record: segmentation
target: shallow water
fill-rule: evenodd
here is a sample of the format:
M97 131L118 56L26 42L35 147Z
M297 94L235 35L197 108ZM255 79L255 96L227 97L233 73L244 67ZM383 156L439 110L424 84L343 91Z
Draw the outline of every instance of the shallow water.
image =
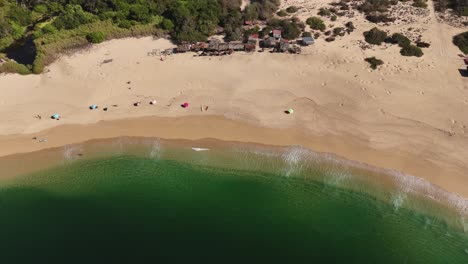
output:
M158 140L140 141L136 144L119 140L105 143L109 148L104 151L104 145L94 146L94 155L88 154L89 146L71 146L58 150L63 159L55 166L22 176L3 184L0 193L0 260L4 263L154 263L160 260L175 262L252 262L295 263L299 262L378 263L468 263L468 236L463 229L463 216L457 208L442 204L402 188L391 180L383 178L373 180L378 176L338 164L332 157L316 156L300 148L272 149L266 147L226 144L210 146L211 151L193 152L186 141L170 147ZM87 154L81 158L76 151Z

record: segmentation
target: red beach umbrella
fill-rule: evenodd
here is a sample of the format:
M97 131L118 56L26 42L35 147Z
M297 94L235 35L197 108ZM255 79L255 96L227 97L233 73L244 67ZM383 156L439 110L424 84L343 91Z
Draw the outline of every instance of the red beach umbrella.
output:
M189 105L186 101L183 105L184 108L187 108Z

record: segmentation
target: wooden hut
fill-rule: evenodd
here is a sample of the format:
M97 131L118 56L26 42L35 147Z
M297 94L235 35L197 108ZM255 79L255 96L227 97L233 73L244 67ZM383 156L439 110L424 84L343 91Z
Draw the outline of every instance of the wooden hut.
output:
M178 53L184 53L190 51L191 47L191 45L187 42L183 42L177 46L176 51Z
M230 50L237 51L241 51L245 49L244 44L240 41L230 41L228 45Z
M276 39L273 37L268 37L263 41L263 45L262 46L266 48L271 48L276 46Z
M216 39L211 39L209 42L208 46L208 50L211 51L218 51L219 46L220 42L220 40Z
M285 40L284 39L280 40L277 44L276 42L275 51L280 52L287 52L289 49L290 44L289 44L288 40Z

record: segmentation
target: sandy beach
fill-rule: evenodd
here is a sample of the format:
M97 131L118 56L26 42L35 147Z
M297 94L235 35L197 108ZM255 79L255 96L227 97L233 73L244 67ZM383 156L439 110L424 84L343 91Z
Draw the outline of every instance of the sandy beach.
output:
M150 38L113 40L61 58L40 75L0 75L0 156L22 153L100 138L134 136L188 139L214 138L231 141L253 142L272 145L301 145L315 151L334 153L342 157L379 167L397 170L425 179L449 191L468 197L468 80L458 72L462 65L457 48L451 44L451 37L463 30L436 22L432 11L417 24L423 32L423 39L432 43L422 58L402 57L396 46L378 46L363 50L359 45L363 32L372 28L372 24L356 18L356 32L330 43L320 39L313 45L304 49L301 55L258 53L249 54L241 52L225 57L198 57L191 53L172 55L161 61L159 57L146 55L152 50L174 47L168 40ZM372 71L363 58L375 55L386 63L378 70ZM394 32L401 30L406 25L400 24L384 28ZM54 112L63 116L59 121L49 119ZM283 111L293 107L295 114L287 115ZM95 111L88 108L93 104L100 106ZM209 106L208 111L201 111L201 106ZM188 108L180 107L185 102L190 103ZM140 106L134 106L134 102L141 102ZM48 141L40 142L32 137ZM155 99L156 105L148 104Z

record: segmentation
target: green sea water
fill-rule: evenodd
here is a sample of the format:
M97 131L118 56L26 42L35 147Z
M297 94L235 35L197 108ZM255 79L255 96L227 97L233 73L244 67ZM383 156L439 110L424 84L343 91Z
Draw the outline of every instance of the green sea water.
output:
M370 191L345 186L358 186L372 187L356 180L349 180L347 185L336 184L338 177L331 181L323 170L306 170L296 163L286 169L270 165L278 163L274 155L262 155L257 160L245 153L231 155L224 152L195 152L188 150L173 150L164 152L145 149L138 154L121 151L85 159L77 158L46 169L23 176L2 186L0 190L0 263L158 263L162 261L173 263L329 263L468 263L468 236L462 227L452 224L433 210L418 210L408 205L414 200L417 205L426 204L425 208L440 208L429 201L422 202L408 194L403 195L404 201L392 199L394 190L387 190L390 194L376 195L387 191L378 187ZM332 173L340 174L336 168Z

